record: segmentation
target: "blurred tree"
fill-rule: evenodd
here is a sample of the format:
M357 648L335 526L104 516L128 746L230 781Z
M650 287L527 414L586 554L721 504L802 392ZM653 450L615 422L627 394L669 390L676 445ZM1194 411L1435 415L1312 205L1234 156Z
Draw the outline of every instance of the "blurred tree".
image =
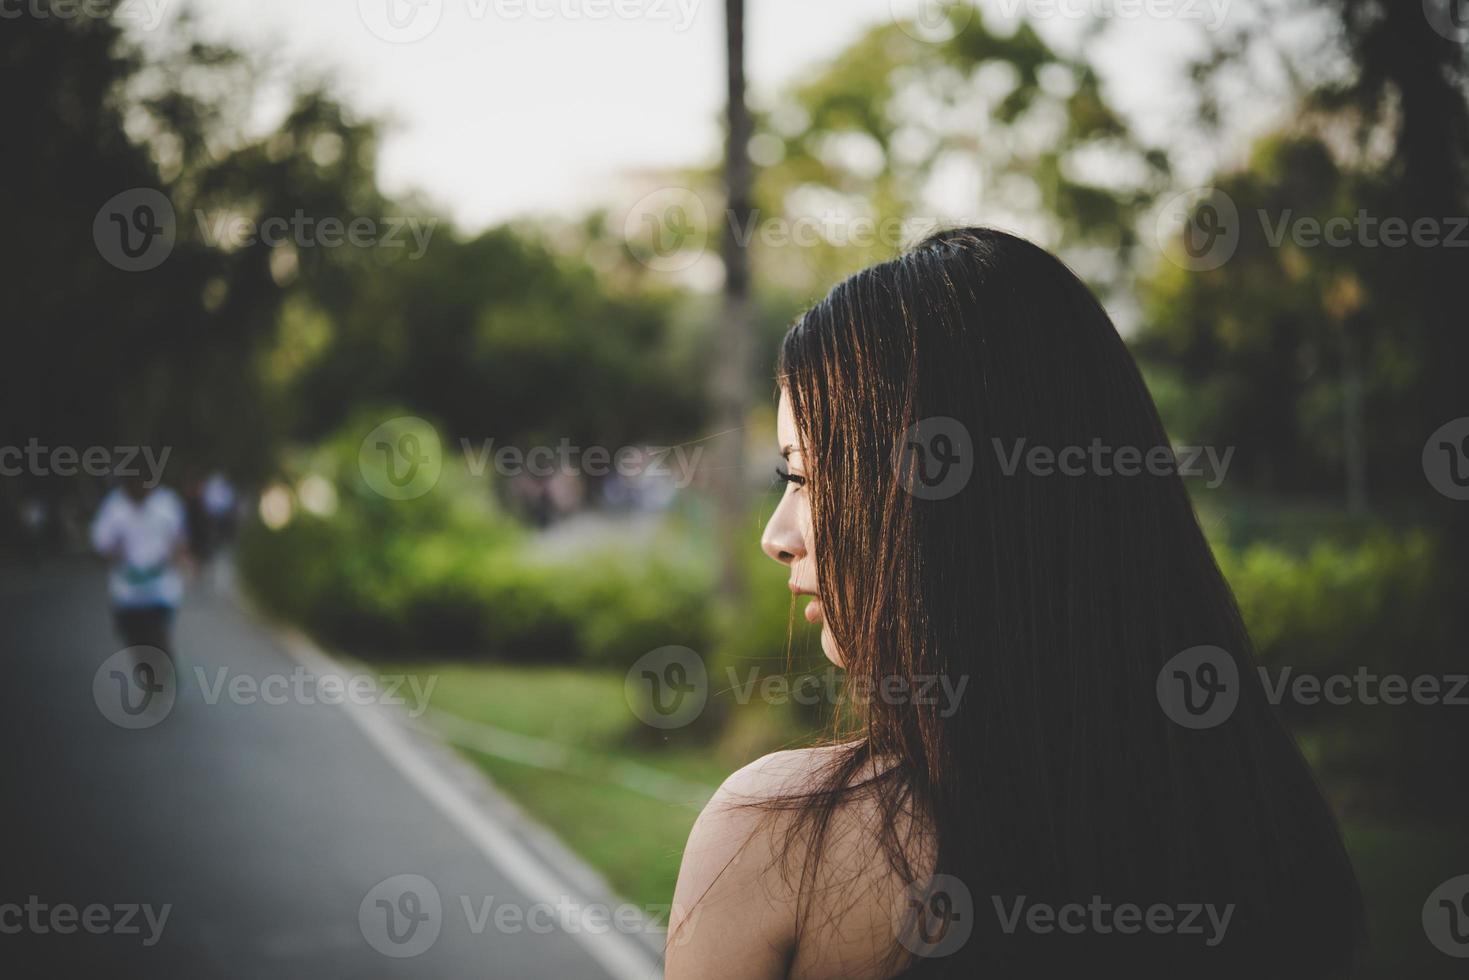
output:
M1469 388L1461 379L1469 348L1461 298L1469 251L1446 242L1392 248L1369 244L1360 220L1397 220L1410 229L1425 221L1446 239L1469 211L1469 51L1453 0L1396 3L1377 0L1335 0L1325 7L1284 0L1264 5L1267 14L1222 40L1195 66L1203 125L1218 124L1229 93L1255 75L1255 59L1273 56L1297 85L1301 111L1294 127L1262 141L1244 171L1219 175L1214 183L1234 200L1241 215L1241 247L1224 267L1195 274L1165 267L1149 285L1151 314L1141 347L1175 367L1218 408L1202 438L1240 447L1240 477L1256 490L1328 492L1391 511L1404 508L1434 528L1442 544L1431 576L1433 625L1426 640L1396 652L1398 669L1411 677L1463 670L1463 637L1469 633L1469 509L1432 491L1421 466L1424 442L1443 422L1469 416ZM1396 776L1405 805L1460 817L1469 816L1469 784L1446 777L1469 733L1469 717L1440 706L1407 705L1397 712ZM1270 244L1266 226L1301 217L1357 221L1346 245L1304 247L1289 237ZM1272 29L1287 14L1314 16L1319 28L1308 51L1280 42Z
M1016 228L1060 251L1097 287L1106 290L1123 281L1136 239L1135 219L1167 177L1166 157L1141 145L1102 94L1100 81L1089 64L1051 48L1024 22L1007 36L990 29L978 8L954 4L936 33L915 23L889 23L872 29L789 89L761 114L753 145L762 166L754 195L762 215L783 219L809 243L792 245L764 234L753 237L757 265L773 284L795 292L825 291L838 277L887 258L937 225L958 218Z
M1213 183L1233 199L1241 217L1241 248L1225 267L1198 274L1164 267L1149 287L1153 311L1141 342L1144 350L1179 367L1188 381L1223 397L1211 426L1214 439L1230 433L1241 443L1240 476L1260 490L1364 493L1361 482L1391 499L1425 489L1418 460L1424 437L1445 421L1469 413L1469 392L1457 371L1469 352L1457 282L1469 271L1469 250L1445 246L1385 247L1373 228L1340 247L1265 241L1281 220L1347 218L1431 220L1448 236L1447 222L1469 210L1469 45L1454 42L1433 27L1453 24L1450 0L1410 4L1336 0L1325 6L1290 0L1260 3L1263 14L1216 41L1194 67L1200 127L1217 133L1226 103L1261 77L1292 79L1299 108L1293 126L1261 140L1242 172L1218 175ZM1319 43L1303 49L1272 28L1292 16L1308 18ZM1362 421L1350 425L1356 387L1361 386ZM1360 472L1352 477L1353 439L1362 442ZM1248 352L1274 350L1274 370Z
M299 314L305 336L313 336L309 323L323 320L326 338L291 388L302 413L302 435L317 436L343 422L349 406L397 401L440 420L453 434L477 441L494 437L497 445L557 444L563 437L578 446L620 446L631 442L685 437L705 420L700 376L670 343L669 303L664 296L611 293L587 265L553 252L524 234L498 228L466 242L441 229L422 258L397 260L390 275L365 263L332 285L341 295L312 283Z
M1198 272L1162 262L1144 285L1145 322L1134 344L1141 357L1176 369L1196 407L1181 428L1173 417L1174 435L1191 443L1237 447L1230 478L1238 484L1277 493L1326 495L1346 501L1350 456L1355 450L1376 475L1376 490L1401 492L1417 474L1396 465L1405 449L1421 449L1413 403L1421 360L1405 329L1399 292L1384 286L1384 271L1407 258L1402 252L1358 244L1329 247L1292 235L1286 227L1328 220L1365 209L1374 214L1389 213L1391 188L1380 174L1342 168L1321 138L1310 134L1278 134L1259 141L1243 171L1217 178L1214 185L1230 197L1240 215L1239 240L1230 259L1216 269ZM1348 428L1353 377L1374 410Z
M347 215L374 193L369 156L343 154L345 173L334 173L316 161L324 138L353 148L371 133L320 92L305 92L277 131L252 139L241 130L258 75L257 66L228 48L191 41L186 17L172 46L143 55L107 16L87 16L9 18L0 53L0 77L27 98L7 100L0 116L9 141L26 151L7 154L3 204L27 234L7 237L0 258L13 280L25 283L10 309L8 341L21 352L15 363L44 364L49 370L18 372L4 391L3 442L79 446L140 442L173 447L176 457L255 473L265 468L288 421L272 410L259 360L274 341L277 314L300 257L257 240L241 245L214 239L224 221L297 213ZM93 239L93 221L111 197L144 188L159 191L171 206L175 243L157 268L133 272L114 267Z
M258 126L266 66L227 47L199 41L186 14L144 50L130 43L110 16L9 18L0 46L0 79L28 97L7 100L0 113L10 147L0 198L21 234L6 237L0 255L16 289L5 321L14 364L44 365L44 370L14 371L0 402L0 444L89 445L147 442L195 465L223 465L248 478L271 471L282 442L330 431L363 403L396 403L443 419L456 433L477 437L610 445L686 434L703 421L699 377L666 341L671 330L668 294L631 295L610 289L584 260L567 258L522 232L500 229L464 243L427 210L387 199L376 187L377 126L353 114L321 83L288 82L288 108L274 125ZM113 195L141 188L159 190L172 208L176 242L158 267L132 273L113 266L92 239L94 217ZM330 234L325 221L346 228L365 220L366 244Z

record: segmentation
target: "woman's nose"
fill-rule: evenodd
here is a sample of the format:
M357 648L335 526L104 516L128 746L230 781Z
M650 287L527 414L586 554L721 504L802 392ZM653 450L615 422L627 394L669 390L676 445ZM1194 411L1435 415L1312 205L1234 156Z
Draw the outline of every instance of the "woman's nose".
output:
M761 545L765 554L774 560L786 565L790 565L805 556L805 548L799 528L791 512L793 508L787 506L787 501L783 500L769 520L762 536Z

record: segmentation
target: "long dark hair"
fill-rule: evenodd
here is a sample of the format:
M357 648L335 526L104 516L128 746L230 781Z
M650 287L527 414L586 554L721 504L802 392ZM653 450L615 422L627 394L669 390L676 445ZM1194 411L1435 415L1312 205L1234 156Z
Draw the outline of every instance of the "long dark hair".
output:
M1168 440L1139 370L1102 306L1060 260L1024 240L986 228L965 228L937 233L902 256L845 279L793 326L783 341L777 378L791 400L808 462L820 596L849 678L876 692L884 678L967 680L956 708L940 699L870 697L854 731L811 791L775 803L795 815L800 832L786 838L813 883L834 812L857 795L876 801L878 852L906 882L941 873L962 881L971 894L972 936L948 955L913 958L894 946L914 975L1060 977L1064 969L1131 969L1127 976L1347 977L1365 932L1360 894L1335 821L1303 758L1266 700L1238 608L1204 538L1182 479L1157 463ZM1227 929L1213 946L1196 934L1141 927L1135 933L1003 925L1019 905L1168 905L1178 927L1192 903L1234 906ZM1165 665L1194 648L1177 673L1186 683L1199 658L1227 658L1199 678L1235 704L1222 720L1200 726L1169 716ZM1070 453L1066 473L1027 452L1135 448L1145 462L1134 476ZM913 484L914 466L958 465L963 485L932 488ZM929 830L931 860L915 862L902 815L912 811Z

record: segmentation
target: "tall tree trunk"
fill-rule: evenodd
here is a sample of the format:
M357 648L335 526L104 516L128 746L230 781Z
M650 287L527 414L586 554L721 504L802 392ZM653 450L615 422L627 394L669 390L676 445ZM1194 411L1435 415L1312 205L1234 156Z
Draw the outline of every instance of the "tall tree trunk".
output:
M744 526L746 506L744 463L745 427L751 387L751 335L753 316L748 255L738 229L750 227L752 172L747 150L751 132L751 120L745 100L744 37L744 0L726 0L727 84L727 137L725 163L726 207L722 222L722 255L725 272L721 320L717 330L717 358L713 378L719 450L713 479L718 509L718 534L722 555L722 589L727 598L736 598L742 589L738 548L753 546Z

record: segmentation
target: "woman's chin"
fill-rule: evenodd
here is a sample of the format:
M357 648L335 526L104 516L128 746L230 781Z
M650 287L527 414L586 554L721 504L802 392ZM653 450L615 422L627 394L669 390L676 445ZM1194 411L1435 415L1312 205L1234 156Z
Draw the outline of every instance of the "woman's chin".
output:
M823 623L820 640L823 653L832 664L840 668L845 666L843 658L829 630Z

